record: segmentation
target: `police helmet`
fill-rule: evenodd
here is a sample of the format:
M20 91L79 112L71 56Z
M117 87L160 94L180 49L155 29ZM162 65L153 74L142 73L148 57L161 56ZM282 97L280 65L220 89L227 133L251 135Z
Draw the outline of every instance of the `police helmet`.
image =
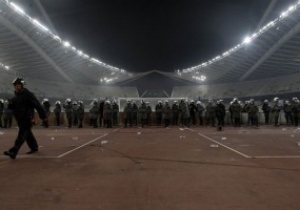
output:
M14 79L12 83L13 85L20 84L25 85L25 82L22 78L18 77Z

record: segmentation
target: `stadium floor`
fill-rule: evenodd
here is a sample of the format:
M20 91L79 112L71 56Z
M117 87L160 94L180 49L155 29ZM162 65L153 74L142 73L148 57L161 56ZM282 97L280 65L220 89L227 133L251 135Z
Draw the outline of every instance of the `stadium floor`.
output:
M40 151L32 155L25 155L28 148L25 143L16 160L11 160L3 154L0 158L0 209L73 209L138 210L149 210L248 209L273 209L299 209L300 205L300 138L300 129L289 127L262 126L258 129L250 127L225 127L225 131L218 131L214 128L208 127L198 127L182 128L178 127L162 128L158 127L98 129L85 128L81 129L73 128L72 129L51 127L47 130L37 126L33 130L40 146ZM0 130L0 148L2 152L12 145L17 133L17 128Z

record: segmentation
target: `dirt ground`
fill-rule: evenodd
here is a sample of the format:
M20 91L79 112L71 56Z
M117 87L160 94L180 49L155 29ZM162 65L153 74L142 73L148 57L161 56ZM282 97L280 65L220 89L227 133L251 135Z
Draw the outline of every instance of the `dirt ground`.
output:
M209 210L232 209L259 210L300 209L300 145L300 129L292 127L282 127L262 126L258 129L250 127L238 128L226 127L224 131L218 131L214 128L208 127L194 127L186 128L176 127L164 128L160 127L96 129L87 128L79 129L75 128L53 127L45 129L38 126L33 129L41 150L37 154L25 155L28 148L25 143L16 159L12 160L2 154L0 158L0 209L6 210L29 209L72 209L131 210L197 210L202 209ZM17 128L0 130L0 147L1 151L7 150L12 145L17 134Z

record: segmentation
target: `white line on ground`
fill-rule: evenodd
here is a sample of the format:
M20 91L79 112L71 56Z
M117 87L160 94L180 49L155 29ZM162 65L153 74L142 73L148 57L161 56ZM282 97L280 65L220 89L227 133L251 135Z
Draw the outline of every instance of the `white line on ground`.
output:
M252 156L249 156L234 149L218 142L219 141L216 141L213 139L201 133L197 133L204 138L217 144L229 150L242 156L246 158L252 158Z
M73 149L58 156L57 158L61 158L81 148L86 146L87 145L96 141L108 135L108 133L106 133L102 135L82 145Z
M300 158L300 156L296 156L298 155L294 156L252 156L253 159L278 159L282 158L285 159L289 159L296 158L294 159Z

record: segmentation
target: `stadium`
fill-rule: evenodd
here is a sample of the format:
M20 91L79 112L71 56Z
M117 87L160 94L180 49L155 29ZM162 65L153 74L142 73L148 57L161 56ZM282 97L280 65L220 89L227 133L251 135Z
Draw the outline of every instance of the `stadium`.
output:
M299 93L300 87L300 1L287 1L289 5L277 0L270 0L255 31L239 43L207 60L201 60L196 65L170 71L153 70L140 72L130 71L106 62L85 52L59 36L40 0L24 1L0 0L0 98L3 102L14 97L12 83L16 77L24 79L26 86L41 103L46 100L50 102L49 128L40 127L41 121L35 114L33 130L39 143L39 152L32 155L25 154L27 147L23 146L16 160L11 160L3 155L0 159L1 183L0 209L7 209L131 209L299 209L300 203L298 196L300 187L300 128L298 122L300 115ZM57 125L54 112L57 102L63 106L68 100L85 105L82 129L76 125L70 126L64 108L59 116L61 125ZM109 104L115 103L118 108L116 121L110 126L98 120L93 128L91 122L91 109L102 103ZM172 107L176 102L189 107L193 104L203 104L202 123L198 115L184 119L182 112L174 123ZM0 128L0 148L4 151L12 145L18 129L15 118L10 125ZM224 125L217 124L219 120L214 116L210 125L209 103L224 104ZM127 126L127 103L134 103L138 106L136 119ZM235 101L241 105L238 124L233 123L230 107ZM273 110L267 123L263 105L268 100L270 109L277 104L280 108L277 116ZM257 110L253 121L247 109L241 109L250 102ZM151 109L145 120L139 111L145 102ZM169 104L170 117L166 117L165 108L157 109L158 103ZM286 104L291 104L291 116L287 115ZM294 105L299 111L292 112ZM25 10L21 5L30 6Z

